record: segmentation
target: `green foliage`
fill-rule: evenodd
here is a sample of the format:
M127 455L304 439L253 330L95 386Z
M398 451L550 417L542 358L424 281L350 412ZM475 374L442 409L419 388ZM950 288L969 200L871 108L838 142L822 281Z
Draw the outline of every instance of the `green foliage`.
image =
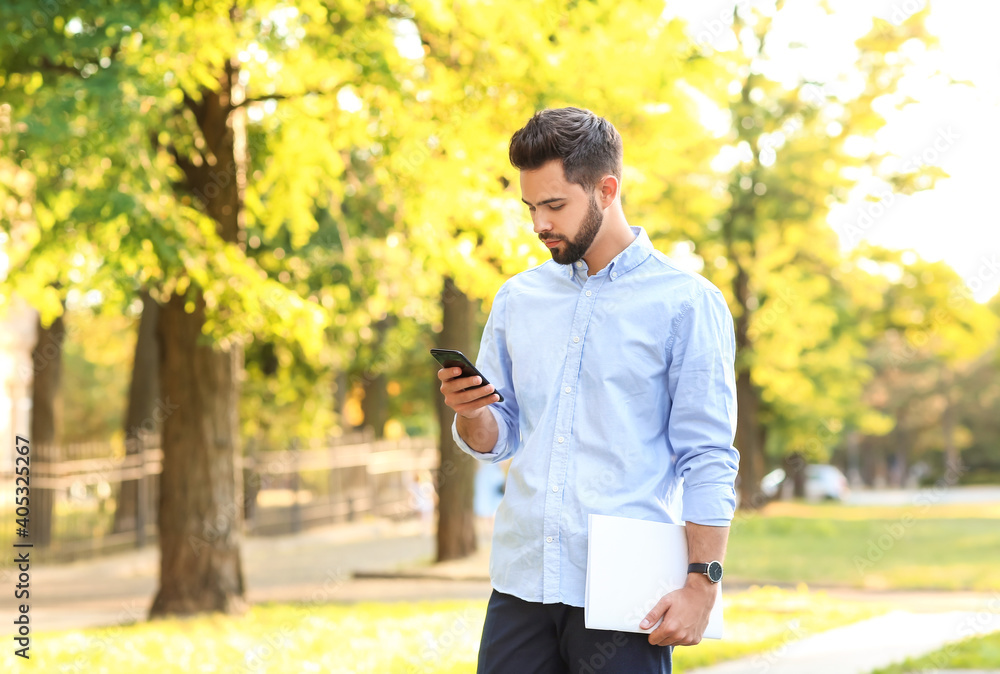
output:
M566 105L587 106L614 121L624 137L628 166L623 182L631 221L655 232L667 232L673 221L692 223L701 215L693 205L706 208L710 197L688 178L703 168L716 150L701 125L685 77L701 82L708 64L686 69L681 25L661 18L662 3L634 0L623 3L524 3L514 12L509 5L460 3L449 9L434 3L413 3L414 21L425 44L426 80L413 82L426 115L412 138L391 160L391 170L406 186L419 181L407 196L407 220L418 240L413 242L435 268L451 275L466 294L489 301L505 277L547 259L534 236L520 196L517 173L507 162L507 140L537 109ZM634 68L639 61L659 64L655 72ZM676 199L663 199L664 185L675 186ZM649 40L634 40L636 34L648 36Z
M921 461L933 467L934 479L946 472L940 452L961 451L973 444L973 438L988 437L995 412L992 406L997 367L994 357L1000 325L996 312L972 299L968 288L951 268L942 263L929 263L908 252L900 253L864 246L855 250L855 278L865 279L869 293L880 298L879 306L867 309L864 319L869 326L867 363L874 373L863 398L869 407L891 421L892 433L882 438L862 437L862 447L869 452L896 455L898 460ZM995 452L981 444L976 463L989 465Z
M352 151L369 152L382 118L400 105L397 79L412 67L393 47L392 13L369 12L363 3L341 4L335 13L321 3L257 3L243 11L228 3L110 3L98 8L83 1L40 7L21 2L4 11L7 30L0 54L4 155L14 158L8 169L17 219L4 219L13 273L7 278L4 296L14 289L42 311L46 323L61 310L61 295L87 291L99 292L100 309L119 314L145 286L161 301L173 294L202 293L209 309L204 332L213 339L251 345L254 338L268 340L284 367L266 382L250 367L248 412L282 427L283 434L321 434L335 425L329 369L331 363L351 359L352 353L327 348L324 328L342 315L359 315L368 309L337 302L336 289L308 283L312 268L297 253L319 229L320 215L340 210L352 182L346 170ZM240 245L224 242L185 175L190 167L210 166L218 160L199 128L198 105L236 63L241 95L225 113L233 124L248 124L247 230ZM242 178L218 168L205 189L221 189ZM264 413L253 402L276 403ZM286 418L293 406L300 419Z
M871 151L865 156L848 149L851 141L869 137L886 123L873 100L893 98L893 88L906 67L906 57L884 58L909 38L926 39L919 15L897 28L875 25L867 36L857 41L857 59L854 73L838 73L828 81L811 81L802 72L791 85L767 73L776 72L774 55L787 45L771 45L769 28L782 12L783 2L773 11L742 11L735 19L741 32L740 49L728 61L733 93L726 102L733 118L729 151L735 162L726 187L728 203L708 232L696 240L701 257L720 262L706 271L716 283L729 289L736 319L745 321L746 343L739 356L741 369L749 370L762 403L761 421L767 429L768 449L779 456L793 452L822 461L841 439L844 429L861 427L870 432L886 432L889 424L862 403L861 393L872 372L864 361L866 350L851 286L859 280L843 271L838 239L827 223L833 206L846 202L862 176L874 172L884 157ZM836 78L855 77L869 84L851 94L837 86Z
M683 21L666 18L657 0L485 3L252 2L254 3L8 2L0 28L0 221L11 272L0 288L0 297L18 291L51 322L67 297L91 292L97 309L109 316L125 314L142 287L160 297L201 292L209 305L205 338L242 344L248 363L240 400L244 434L279 448L294 436L321 436L360 421L346 414L367 387L391 385L389 417L411 429L428 429L434 393L433 369L425 354L440 327L440 280L445 274L485 307L507 277L548 258L532 232L506 152L509 135L542 106L586 106L614 121L625 139L624 199L630 223L644 226L663 251L688 242L710 278L723 289L748 338L739 355L759 394L768 450L776 459L790 451L824 460L851 430L879 437L901 423L897 413L913 380L896 376L911 366L925 372L918 390L931 388L935 363L952 368L955 396L977 381L981 398L962 397L958 440L972 452L990 453L978 433L998 434L989 413L996 362L980 360L997 333L997 314L956 296L957 278L947 269L865 246L846 256L830 223L849 240L858 234L831 215L863 182L906 192L930 188L941 175L928 169L892 176L869 140L886 123L880 111L906 103L894 89L908 63L907 40L933 45L920 12L898 27L878 22L855 42L854 91L826 82L776 76L771 66L789 53L769 32L784 9L739 8L740 48L718 52L693 42ZM246 175L240 239L226 242L188 179L188 171L218 162L199 125L197 103L222 87L229 68L239 85L226 115L246 132ZM242 179L216 168L206 190ZM710 113L730 115L730 129L708 128Z

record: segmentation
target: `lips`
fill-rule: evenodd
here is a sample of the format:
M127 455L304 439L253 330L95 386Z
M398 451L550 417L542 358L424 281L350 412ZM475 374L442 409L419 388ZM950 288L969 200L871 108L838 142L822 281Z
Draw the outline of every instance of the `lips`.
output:
M554 248L555 247L560 243L560 239L550 239L552 240L548 240L544 241L545 245L550 248Z

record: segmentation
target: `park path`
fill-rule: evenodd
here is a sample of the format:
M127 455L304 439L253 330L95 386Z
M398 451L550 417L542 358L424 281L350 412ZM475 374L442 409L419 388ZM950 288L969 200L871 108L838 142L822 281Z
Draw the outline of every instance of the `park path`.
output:
M431 559L435 540L422 522L376 521L314 529L291 536L246 539L242 549L250 602L285 601L347 602L370 601L408 601L456 598L487 599L490 593L487 569L488 531L479 532L483 550L471 559L430 567L417 563ZM879 666L929 652L971 634L1000 630L1000 596L963 592L883 592L829 589L827 594L852 601L892 602L901 610L782 645L776 651L697 670L690 674L735 674L763 672L770 674L864 674ZM158 550L154 545L141 550L68 564L37 566L32 569L32 623L34 632L120 625L144 620L156 589Z
M918 613L898 610L863 621L783 644L771 652L723 663L710 667L691 670L688 674L745 674L752 673L783 674L866 674L874 669L926 654L965 638L1000 630L1000 613L989 611L986 604L981 611L950 611L942 613Z

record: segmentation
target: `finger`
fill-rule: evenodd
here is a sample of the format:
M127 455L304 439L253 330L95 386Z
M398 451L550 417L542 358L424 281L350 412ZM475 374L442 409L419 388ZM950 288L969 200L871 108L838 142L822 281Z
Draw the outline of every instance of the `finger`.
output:
M650 639L650 644L658 646L691 646L698 645L702 639L689 631L679 631L668 634L658 641L654 642Z
M439 380L444 381L450 381L461 375L462 371L461 368L455 367L451 368L443 368L438 370L437 373Z
M443 381L440 388L444 393L454 393L461 392L467 389L474 389L479 387L482 383L482 378L478 376L467 377L448 379Z
M648 629L658 621L667 611L672 603L669 594L662 597L646 615L640 623L640 629Z
M649 634L648 641L651 645L664 646L680 644L680 639L672 623L669 626L665 618L656 629Z
M473 404L480 406L480 404L488 404L498 400L493 386L489 385L468 391L459 392L450 397L446 398L446 404L450 400L455 407Z
M488 384L482 386L481 381L464 390L458 390L454 395L459 402L472 402L484 396L491 395L495 392L495 386Z

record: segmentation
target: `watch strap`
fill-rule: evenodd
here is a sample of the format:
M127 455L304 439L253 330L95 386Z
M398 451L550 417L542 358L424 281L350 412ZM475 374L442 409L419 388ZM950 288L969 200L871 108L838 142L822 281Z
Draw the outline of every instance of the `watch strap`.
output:
M696 573L704 575L713 583L718 583L723 578L723 569L721 563L717 561L713 561L708 563L690 563L688 569L688 573Z

